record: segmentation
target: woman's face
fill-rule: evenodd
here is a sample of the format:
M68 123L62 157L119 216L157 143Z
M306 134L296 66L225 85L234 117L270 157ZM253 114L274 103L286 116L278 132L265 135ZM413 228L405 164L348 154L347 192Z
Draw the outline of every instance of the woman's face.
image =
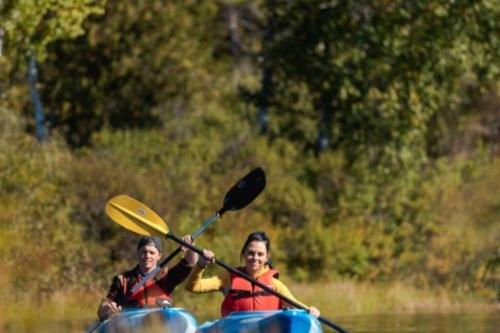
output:
M265 242L261 241L251 241L247 246L244 253L245 268L248 274L253 274L259 271L267 262L269 258L269 254L267 250Z
M161 254L157 248L152 244L148 244L138 249L139 265L142 273L146 273L150 271L156 267L158 262L161 258Z

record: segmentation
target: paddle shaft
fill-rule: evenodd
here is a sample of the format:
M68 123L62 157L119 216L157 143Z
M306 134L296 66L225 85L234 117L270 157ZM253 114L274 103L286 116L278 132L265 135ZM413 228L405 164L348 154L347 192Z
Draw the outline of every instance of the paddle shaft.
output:
M204 222L204 224L193 233L192 232L191 237L193 240L195 239L200 235L213 223L217 221L220 217L219 213L216 213ZM169 256L162 260L159 264L160 267L164 267L168 262L181 252L182 248L180 245L176 250L172 252Z
M279 293L257 280L217 259L215 259L215 263L229 271L243 278L273 295L281 299L287 303L297 308L302 309L308 311L309 309L289 298ZM199 248L193 245L186 242L181 238L171 233L168 233L164 236L186 247L199 254L199 255L203 255L203 251ZM321 316L317 319L326 325L331 327L341 333L348 333L343 328L331 321Z

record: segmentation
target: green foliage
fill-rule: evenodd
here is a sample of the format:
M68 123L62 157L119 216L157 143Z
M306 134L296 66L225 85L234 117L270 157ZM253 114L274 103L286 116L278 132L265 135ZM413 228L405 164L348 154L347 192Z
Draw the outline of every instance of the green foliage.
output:
M500 170L497 160L490 161L480 154L477 159L480 163L473 163L469 160L458 160L455 167L451 168L441 165L439 167L448 170L446 174L442 176L440 184L433 189L439 193L435 198L435 208L439 213L435 222L439 231L434 236L428 246L429 252L425 257L425 268L428 273L428 278L435 281L444 281L456 284L460 281L467 281L466 289L479 290L492 299L498 299L498 290L495 292L499 282L498 273L498 256L500 233L498 226L499 200L494 194L498 186L498 174Z
M20 297L27 289L35 293L48 293L70 283L80 283L85 276L79 272L75 264L84 264L91 259L92 250L87 250L80 240L80 228L78 224L73 225L70 215L75 198L73 193L67 193L67 169L60 166L71 164L71 158L64 146L55 142L41 148L33 138L19 131L20 122L3 108L0 115L2 122L6 124L0 141L1 149L3 153L0 161L2 173L0 182L2 189L0 201L6 213L1 216L2 233L5 237L2 247L2 254L7 272L12 280L12 294L8 297Z
M50 1L30 0L2 0L0 3L0 18L2 21L2 28L5 34L5 52L8 57L12 57L14 61L21 60L28 52L32 52L37 55L39 59L43 59L46 55L46 49L49 44L57 40L76 37L84 33L82 26L84 20L90 15L103 13L103 6L107 0L54 0Z
M465 1L455 2L432 0L410 3L406 1L380 1L359 3L359 1L299 1L267 1L263 7L274 35L266 50L269 55L268 62L273 71L273 98L271 114L280 115L279 127L272 127L272 135L285 136L291 140L306 141L312 148L319 129L323 129L328 133L333 147L345 147L351 160L374 151L376 156L390 155L399 158L410 150L413 159L424 157L427 148L425 141L427 132L432 130L429 119L448 109L455 109L463 93L461 86L465 78L483 88L496 81L499 75L499 38L500 7L492 1ZM315 122L316 126L303 126Z
M76 40L54 44L43 70L45 88L44 101L50 110L48 116L52 127L62 130L68 141L74 146L89 145L91 134L106 125L115 128L145 128L157 127L173 116L182 117L187 111L191 103L204 103L211 98L217 98L222 91L216 89L221 83L216 76L219 70L225 66L223 62L214 62L213 54L217 7L213 2L177 1L166 3L162 1L138 1L132 2L108 1L105 16L90 18L85 24L86 34Z
M102 14L106 0L0 0L0 106L20 114L26 106L30 104L26 81L28 60L32 57L38 61L46 60L48 46L55 42L76 37L84 33L83 22L89 16ZM29 112L30 117L33 112Z

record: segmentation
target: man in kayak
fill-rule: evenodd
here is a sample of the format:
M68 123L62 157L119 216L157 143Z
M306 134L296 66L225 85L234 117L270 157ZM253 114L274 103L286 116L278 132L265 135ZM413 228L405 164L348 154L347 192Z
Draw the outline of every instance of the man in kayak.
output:
M221 307L221 314L223 317L232 312L239 311L254 311L277 310L289 307L289 305L285 303L279 298L265 291L243 278L235 274L226 271L220 274L207 278L202 278L206 265L215 261L215 257L213 252L207 250L203 250L204 255L199 257L198 262L191 272L186 281L185 287L187 291L198 293L221 291L225 297ZM263 283L282 295L309 309L310 314L316 317L320 316L319 310L314 307L308 307L297 301L286 286L278 279L279 272L271 267L269 263L270 255L270 240L264 232L254 232L249 235L241 250L241 257L245 263L244 267L238 267L237 269L245 273L258 281Z
M180 262L170 269L166 267L162 269L152 278L132 294L131 291L135 285L141 281L144 276L156 269L163 252L163 245L161 239L157 237L141 237L138 243L137 248L138 263L134 268L114 277L106 297L102 301L98 309L98 316L100 320L104 320L121 311L123 307L135 307L158 306L172 303L172 299L171 295L175 287L184 281L198 260L198 255L194 252L186 248L182 248L185 253L184 257ZM191 244L193 243L190 236L184 236L183 240Z

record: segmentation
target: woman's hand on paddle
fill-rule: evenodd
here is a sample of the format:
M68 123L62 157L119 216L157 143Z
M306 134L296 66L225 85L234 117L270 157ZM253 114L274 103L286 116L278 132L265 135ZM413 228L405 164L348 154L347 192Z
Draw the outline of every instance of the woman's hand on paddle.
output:
M311 306L309 309L309 314L317 318L320 317L320 313L319 309L318 309L315 307Z
M198 260L198 254L195 252L184 246L180 248L185 252L185 256L184 257L187 262L189 266L194 266ZM187 243L194 245L194 241L190 235L185 235L182 239Z
M212 251L204 249L203 250L203 255L199 257L198 261L198 265L202 267L205 267L207 264L211 264L215 263L215 255Z

